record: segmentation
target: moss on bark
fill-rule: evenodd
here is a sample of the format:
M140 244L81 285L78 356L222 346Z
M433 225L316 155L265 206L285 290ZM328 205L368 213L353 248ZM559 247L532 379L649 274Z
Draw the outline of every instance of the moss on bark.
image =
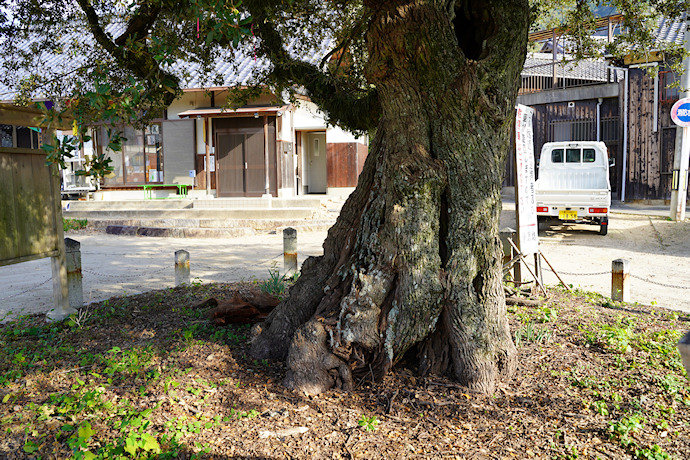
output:
M379 378L413 348L422 372L450 373L470 388L490 394L498 380L514 372L516 352L509 334L501 280L498 228L501 184L519 78L525 54L528 21L526 1L493 1L473 3L476 24L456 20L462 11L448 11L446 2L365 2L372 12L369 30L369 81L376 86L382 109L381 121L357 189L344 206L341 216L325 241L323 257L306 262L302 276L288 298L256 332L252 350L256 357L287 357L289 370L287 382L291 388L318 393L334 386L350 389L356 377Z

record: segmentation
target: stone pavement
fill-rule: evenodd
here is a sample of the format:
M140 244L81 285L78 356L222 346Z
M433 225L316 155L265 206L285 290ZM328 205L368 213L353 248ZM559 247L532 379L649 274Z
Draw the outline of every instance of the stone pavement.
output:
M65 235L81 243L84 302L88 303L126 294L133 294L174 286L174 251L182 249L190 251L190 267L192 282L229 282L269 278L269 270L277 269L283 274L283 241L282 232L224 239L214 238L196 238L190 239L119 236L98 233ZM53 307L50 258L0 267L0 320L7 315L41 313L49 310ZM323 232L298 232L298 262L300 266L307 256L323 254L322 245L327 233Z

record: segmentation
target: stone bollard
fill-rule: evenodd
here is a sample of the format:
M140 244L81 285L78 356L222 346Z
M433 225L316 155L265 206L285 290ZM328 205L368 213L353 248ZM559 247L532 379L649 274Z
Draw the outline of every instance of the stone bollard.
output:
M683 336L678 344L678 348L682 358L683 364L686 370L688 378L690 378L690 331Z
M84 303L83 299L82 270L82 265L80 247L80 243L70 238L65 238L66 264L68 288L68 297L70 307L77 309L81 308Z
M630 261L625 259L617 259L612 262L611 295L612 300L628 302L630 299L629 275L630 271Z
M284 248L284 268L285 276L290 276L298 272L297 263L297 230L293 228L289 227L283 230Z
M178 286L185 284L190 285L190 253L185 250L179 250L175 252L175 285Z

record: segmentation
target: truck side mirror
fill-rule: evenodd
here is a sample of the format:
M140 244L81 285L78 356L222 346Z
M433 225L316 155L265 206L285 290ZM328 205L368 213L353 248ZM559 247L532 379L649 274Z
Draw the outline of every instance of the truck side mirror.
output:
M609 163L609 167L614 167L616 163L615 162L615 158L612 157L608 159Z

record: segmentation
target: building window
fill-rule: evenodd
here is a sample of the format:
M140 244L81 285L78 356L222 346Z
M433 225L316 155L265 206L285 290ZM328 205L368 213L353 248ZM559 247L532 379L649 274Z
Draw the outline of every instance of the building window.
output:
M2 124L0 127L0 146L3 147L15 148L36 149L40 149L39 136L38 128L31 128L23 126L17 126Z
M14 128L12 125L6 125L2 124L4 125L0 125L0 146L3 147L10 147L8 148L14 147L14 134L13 136Z
M659 85L661 90L660 95L660 102L674 102L679 99L679 86L678 86L680 79L673 71L661 71L659 74Z
M141 185L151 183L163 183L163 149L160 123L153 123L143 130L130 127L124 129L123 137L127 139L123 141L121 152L116 152L108 149L108 129L104 126L97 129L97 147L99 152L105 151L112 162L113 171L104 179L105 186L118 186Z

